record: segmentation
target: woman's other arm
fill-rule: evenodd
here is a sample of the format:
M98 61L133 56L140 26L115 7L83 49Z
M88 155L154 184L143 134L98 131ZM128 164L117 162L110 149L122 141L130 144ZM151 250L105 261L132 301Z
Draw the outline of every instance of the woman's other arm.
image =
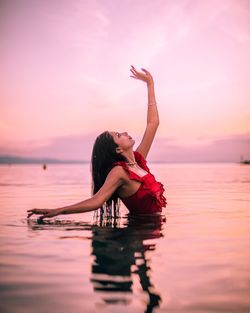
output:
M146 82L148 91L148 101L147 122L146 129L143 136L142 140L140 144L136 150L137 151L143 155L146 160L147 156L155 136L157 129L159 125L159 118L156 100L155 95L154 83L153 78L149 71L146 71L148 70L142 68L142 69L144 73L136 71L134 67L132 66L131 72L132 72L134 76L130 76L132 77L143 81Z
M124 170L119 166L115 166L109 173L103 185L95 195L90 198L75 204L55 209L34 209L28 210L28 218L33 214L38 214L43 215L39 218L41 219L49 217L52 217L63 214L67 214L82 213L91 211L95 210L99 208L110 198L117 188L119 188L124 182L126 178Z

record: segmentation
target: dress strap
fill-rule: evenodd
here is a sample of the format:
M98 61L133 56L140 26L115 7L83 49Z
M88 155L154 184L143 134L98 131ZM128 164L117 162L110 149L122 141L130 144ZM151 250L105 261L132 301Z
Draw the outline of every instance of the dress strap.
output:
M136 161L140 166L141 167L148 172L150 172L149 168L148 168L146 159L137 151L135 151L133 152L135 157Z

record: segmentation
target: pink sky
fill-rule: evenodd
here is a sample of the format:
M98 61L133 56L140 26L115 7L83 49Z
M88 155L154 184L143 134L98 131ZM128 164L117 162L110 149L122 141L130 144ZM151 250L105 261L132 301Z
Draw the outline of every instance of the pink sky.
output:
M135 149L140 142L146 125L147 101L147 91L144 83L131 78L129 69L132 63L137 69L144 67L153 73L160 117L160 126L149 156L150 160L191 160L199 155L203 161L209 154L212 159L238 161L241 154L250 159L250 2L241 0L199 1L135 1L86 1L82 0L60 1L4 0L0 6L1 61L0 92L0 154L15 154L23 156L52 157L89 160L95 137L104 130L127 131L136 140Z

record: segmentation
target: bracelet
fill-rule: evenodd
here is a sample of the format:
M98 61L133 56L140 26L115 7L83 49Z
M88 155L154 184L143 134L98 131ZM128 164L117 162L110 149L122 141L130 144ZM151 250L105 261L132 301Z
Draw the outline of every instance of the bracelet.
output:
M157 105L157 102L150 102L152 103L148 103L148 107L149 106Z

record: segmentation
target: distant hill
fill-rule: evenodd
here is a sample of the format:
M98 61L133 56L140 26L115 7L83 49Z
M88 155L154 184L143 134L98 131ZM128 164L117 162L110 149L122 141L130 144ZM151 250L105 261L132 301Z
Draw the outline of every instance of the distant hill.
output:
M78 164L87 163L86 161L76 160L63 160L48 158L29 158L16 156L4 155L0 155L0 164Z

